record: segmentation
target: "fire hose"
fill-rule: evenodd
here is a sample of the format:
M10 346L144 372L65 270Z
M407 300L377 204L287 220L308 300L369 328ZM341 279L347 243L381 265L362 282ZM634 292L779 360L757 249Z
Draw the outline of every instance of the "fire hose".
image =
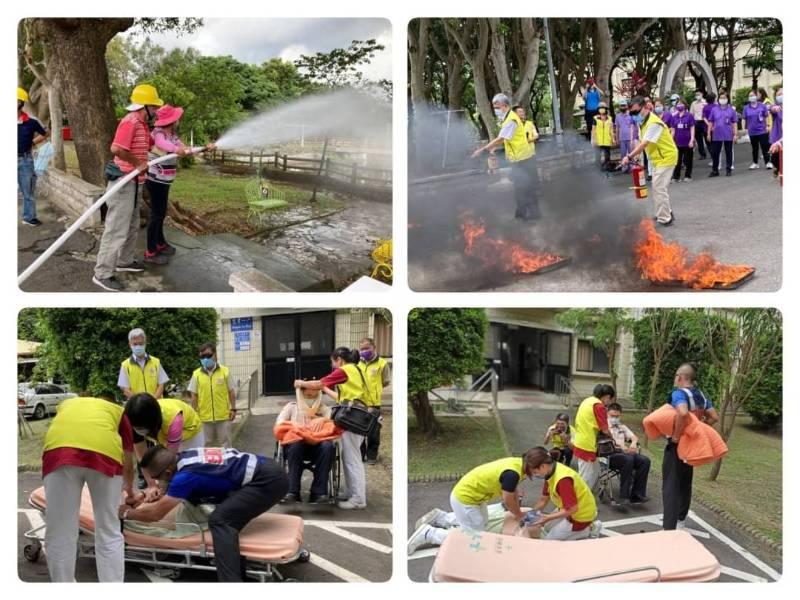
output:
M18 276L18 285L22 284L48 260L108 199L118 192L122 187L140 174L139 170L133 170L118 180L88 209L49 247L30 265ZM177 154L173 153L158 157L148 162L148 167L176 158ZM204 147L191 148L190 154L202 152Z

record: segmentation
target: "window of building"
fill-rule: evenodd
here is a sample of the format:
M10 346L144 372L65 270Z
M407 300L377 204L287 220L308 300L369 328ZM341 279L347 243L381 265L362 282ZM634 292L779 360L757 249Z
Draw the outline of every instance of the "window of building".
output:
M606 354L601 350L594 347L590 341L586 340L578 340L576 363L576 371L609 374L609 364Z
M382 315L376 313L374 317L374 338L376 349L380 356L387 357L392 356L392 324Z

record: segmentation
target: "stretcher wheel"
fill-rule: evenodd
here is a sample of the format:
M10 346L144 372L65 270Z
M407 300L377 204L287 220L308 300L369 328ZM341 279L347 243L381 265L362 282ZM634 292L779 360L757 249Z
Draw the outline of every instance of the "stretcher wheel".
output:
M306 548L302 549L299 555L298 554L297 562L301 563L305 563L309 562L311 555L310 550L309 552Z
M40 557L42 548L40 543L32 543L24 546L23 553L25 559L31 562L36 562Z

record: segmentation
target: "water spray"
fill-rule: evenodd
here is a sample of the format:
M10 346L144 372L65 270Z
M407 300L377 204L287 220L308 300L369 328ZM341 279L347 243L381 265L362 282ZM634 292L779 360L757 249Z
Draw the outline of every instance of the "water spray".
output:
M21 285L49 259L109 198L118 192L122 187L140 174L139 170L134 170L121 178L110 188L88 209L44 252L18 276L18 285ZM148 167L179 157L175 152L152 160L148 162ZM204 151L206 147L195 147L191 149L190 154L195 154Z

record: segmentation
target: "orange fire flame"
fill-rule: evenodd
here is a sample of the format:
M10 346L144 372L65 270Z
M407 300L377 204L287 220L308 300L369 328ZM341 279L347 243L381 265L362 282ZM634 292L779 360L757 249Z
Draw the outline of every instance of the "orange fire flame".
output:
M564 258L555 254L533 252L524 248L519 244L513 243L505 240L495 239L486 236L486 228L483 222L465 218L461 225L465 243L465 254L479 258L486 267L498 268L503 271L517 273L531 273L564 260Z
M707 253L701 253L694 257L690 257L687 249L675 242L667 242L656 231L654 223L648 219L644 219L639 226L640 239L635 246L636 263L642 274L642 278L657 282L678 282L696 289L703 289L728 286L751 274L755 269L747 265L723 265Z

